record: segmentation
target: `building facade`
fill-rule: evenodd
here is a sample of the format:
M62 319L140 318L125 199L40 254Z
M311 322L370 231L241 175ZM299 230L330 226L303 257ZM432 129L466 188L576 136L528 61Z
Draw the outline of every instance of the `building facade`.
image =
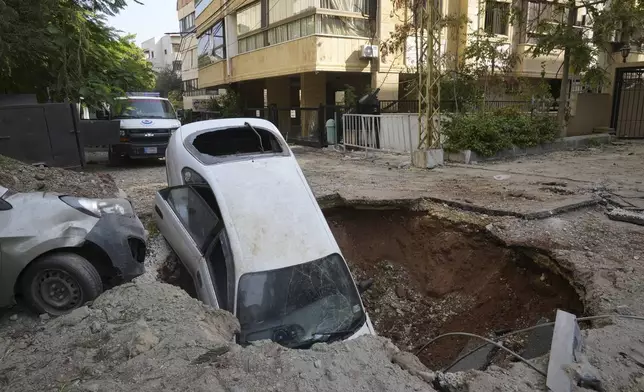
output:
M178 72L180 69L180 44L181 38L179 34L166 34L157 41L155 38L151 38L141 43L141 46L147 59L152 65L154 71L159 72L165 69L172 69Z
M202 111L207 109L207 105L210 98L219 94L219 89L215 88L200 88L198 77L199 70L196 33L195 14L195 4L193 0L178 0L177 5L178 18L179 22L180 40L179 50L182 63L181 72L184 109L190 109L196 111Z
M195 30L188 46L192 57L190 77L201 90L231 86L239 93L247 107L264 107L267 103L285 107L315 108L321 104L336 104L338 93L350 86L359 92L380 88L380 100L415 99L416 94L405 89L406 81L413 77L417 55L414 38L409 37L402 53L383 56L378 53L381 43L389 38L397 25L415 17L409 9L394 10L391 0L197 0L193 3L186 0L178 0L185 10L193 10ZM562 53L533 58L529 52L538 37L535 27L541 20L559 24L566 20L566 13L558 6L541 1L483 0L435 0L444 15L466 16L461 24L444 29L441 42L442 50L448 60L444 63L447 68L454 67L461 60L476 31L485 32L499 41L499 49L518 54L519 60L514 69L517 76L538 79L544 77L552 82L553 94L558 95L563 58ZM579 8L575 17L578 28L589 23L584 8ZM510 10L518 6L522 15L522 22L510 22ZM188 15L180 11L180 18Z

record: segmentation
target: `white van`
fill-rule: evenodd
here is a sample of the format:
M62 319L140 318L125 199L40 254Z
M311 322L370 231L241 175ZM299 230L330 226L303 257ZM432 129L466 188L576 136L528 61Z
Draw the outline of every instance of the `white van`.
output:
M294 156L278 130L272 123L259 119L222 119L194 123L183 126L171 137L166 153L166 167L169 187L156 193L155 218L159 228L191 275L199 299L213 307L227 310L236 315L241 323L240 343L269 339L289 347L308 347L314 343L354 338L374 331L348 267L311 190Z
M110 118L114 120L120 120L120 144L110 145L108 155L110 163L117 164L125 158L160 158L165 156L165 150L171 135L181 124L172 105L168 99L152 95L138 96L134 95L117 99L115 104L110 108Z

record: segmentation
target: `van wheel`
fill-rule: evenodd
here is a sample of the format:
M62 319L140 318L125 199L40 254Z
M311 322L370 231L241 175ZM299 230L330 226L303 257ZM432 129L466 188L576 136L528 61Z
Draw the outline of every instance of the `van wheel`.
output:
M112 147L111 146L108 150L108 162L110 166L120 166L124 164L125 160L126 159L119 154L115 153L112 151Z
M99 274L94 266L84 258L74 253L57 253L44 256L27 267L21 279L19 288L26 305L39 314L46 313L53 315L62 315L82 306L85 302L93 300L103 292L103 285Z

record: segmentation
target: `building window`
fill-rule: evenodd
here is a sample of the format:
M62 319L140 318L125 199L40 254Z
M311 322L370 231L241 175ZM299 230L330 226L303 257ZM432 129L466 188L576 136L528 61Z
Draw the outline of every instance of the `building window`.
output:
M315 15L311 15L311 16L300 19L272 28L268 30L268 39L269 45L277 44L283 42L315 34Z
M243 53L262 48L268 45L273 45L316 34L358 37L370 37L372 34L372 29L371 22L367 19L317 14L319 15L312 15L270 28L266 30L240 39L238 43L238 53Z
M195 0L195 18L197 17L211 4L213 0Z
M490 34L508 35L508 20L510 8L510 4L509 3L494 1L487 1L485 7L485 31Z
M237 12L237 34L242 35L261 28L261 2L256 2L256 3L245 8Z
M184 80L182 83L182 87L184 92L186 92L193 91L198 89L198 79L192 79L190 80Z
M164 49L164 54L167 55L168 54L167 49Z
M243 53L247 52L261 48L265 46L265 32L260 32L262 33L252 35L241 39L238 42L238 48L239 53Z
M154 51L149 52L151 53L150 58L153 59L154 59Z
M288 18L310 9L315 9L317 4L319 4L319 0L268 0L268 20L269 24Z
M564 5L552 3L545 3L528 1L527 4L525 17L526 23L525 29L526 37L525 41L529 43L536 43L540 34L539 31L539 26L545 23L560 24L564 23L567 17L567 11Z
M188 15L182 19L180 21L180 32L188 32L192 31L194 27L195 17L195 13L193 12Z
M174 72L180 72L182 67L182 62L177 60L172 62L172 68Z
M369 37L372 35L371 28L371 24L369 20L365 19L346 17L327 15L316 15L316 33L320 34L346 36Z
M325 9L339 10L342 11L359 13L365 15L369 14L369 9L368 11L369 3L367 0L344 0L340 1L336 0L320 0L320 8Z
M226 58L226 53L224 33L224 24L223 20L220 20L198 38L198 65L201 67Z
M172 52L175 53L179 53L180 51L180 44L176 43L173 43L172 46Z

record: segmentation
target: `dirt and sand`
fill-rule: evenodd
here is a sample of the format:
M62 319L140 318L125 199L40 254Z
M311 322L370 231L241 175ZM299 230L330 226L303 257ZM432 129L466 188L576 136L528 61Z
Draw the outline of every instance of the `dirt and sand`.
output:
M296 156L321 205L327 207L327 219L356 276L375 279L373 288L363 296L376 330L404 350L413 350L443 331L470 331L492 336L495 331L532 325L541 318L552 320L557 307L588 315L607 313L644 314L644 227L609 220L605 215L607 195L613 195L633 205L644 201L641 168L644 163L644 144L627 144L479 165L453 165L430 171L409 168L407 157L399 155L351 153L295 148ZM283 350L271 344L242 349L236 346L225 354L208 354L205 358L223 356L233 369L187 365L197 352L155 350L153 360L144 354L124 359L101 376L87 375L72 382L77 390L147 390L147 384L162 389L200 390L202 382L214 386L208 390L315 390L431 390L438 387L445 391L544 391L544 378L526 366L503 358L483 372L433 373L418 363L405 362L385 340L369 338L329 346L336 360L330 377L324 369L329 359L314 351ZM616 320L583 324L587 359L606 391L644 391L644 371L637 362L644 354L644 323L631 320ZM57 381L53 375L24 370L38 368L35 361L69 345L83 329L57 327L61 342L45 353L37 353L28 340L34 333L49 337L57 320L45 322L14 310L0 316L0 368L20 386L33 386L42 380ZM143 220L149 224L154 192L165 185L165 171L162 161L109 169L101 164L87 166L85 173L109 173L130 196ZM174 273L171 254L161 237L152 230L147 273L131 288L150 308L159 309L168 294L184 307L188 299L179 289L156 285L157 271L162 265ZM187 326L164 327L165 322L203 325L202 311L187 307L179 323L171 304L167 313L146 322L160 342L182 338L172 333L196 333ZM466 340L447 338L428 347L419 357L434 370L440 370L466 344ZM114 323L130 341L144 326L128 316L126 304ZM150 370L152 366L175 366L190 377ZM520 339L505 341L509 348L523 349ZM305 370L286 371L285 363L292 367L313 364ZM536 366L545 369L548 358L538 358ZM120 340L99 343L99 347L112 347ZM147 290L161 290L164 295L149 296ZM10 368L9 357L24 367ZM66 369L56 361L52 368ZM136 377L128 365L140 372ZM17 312L18 321L9 320Z
M26 165L18 161L0 155L0 185L17 192L51 192L74 195L82 197L103 198L109 198L119 196L119 190L111 176L105 173L86 173L42 166Z

